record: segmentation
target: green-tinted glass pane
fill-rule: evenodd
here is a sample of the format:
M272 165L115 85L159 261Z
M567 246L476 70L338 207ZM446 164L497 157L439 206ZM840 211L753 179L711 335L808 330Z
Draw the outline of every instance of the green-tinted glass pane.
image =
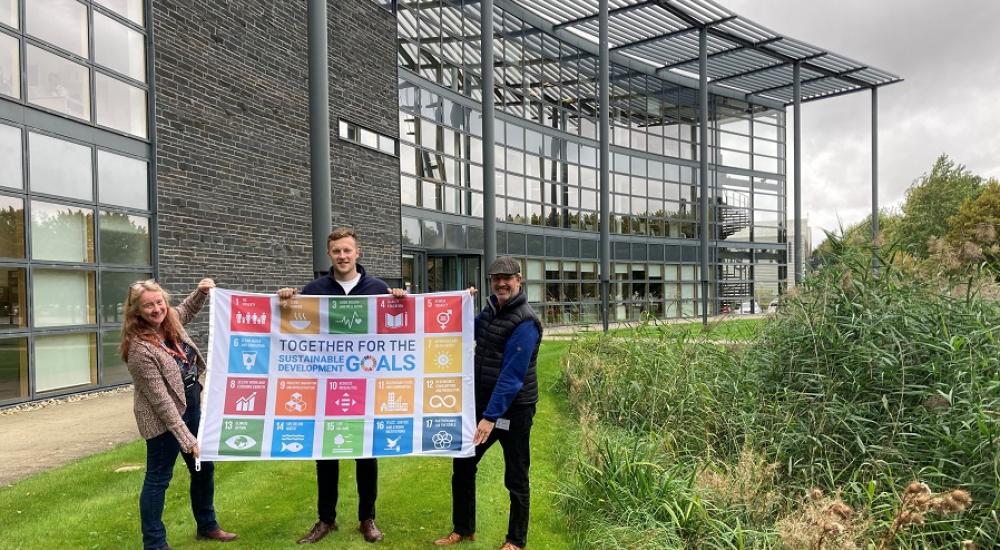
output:
M33 259L83 262L94 262L93 210L73 206L31 201L32 255Z
M112 272L106 271L101 273L101 322L106 323L120 323L124 321L124 304L127 296L128 286L137 281L151 279L152 275L148 272Z
M146 265L150 264L149 218L116 212L102 211L100 217L101 262L107 264Z
M26 309L25 305L26 279L26 273L24 268L0 268L0 329L12 329L26 326Z
M24 258L25 254L24 221L24 210L23 199L14 197L0 195L0 257L11 258Z
M103 332L102 344L103 354L103 362L102 383L106 385L131 382L131 378L128 372L126 363L122 359L119 353L119 347L121 340L121 335L120 331Z
M87 333L83 334L66 334L36 337L34 346L35 358L35 387L37 392L47 392L79 386L83 386L96 383L96 334Z
M12 126L0 124L0 166L4 167L0 172L0 186L10 187L19 189L23 189L21 130ZM0 69L0 80L2 80L2 69ZM0 84L0 92L2 92L2 84Z
M0 402L28 398L28 369L27 338L10 338L8 339L0 339Z
M95 323L95 310L94 273L87 271L48 269L34 269L33 273L32 302L34 327L41 327L91 324Z

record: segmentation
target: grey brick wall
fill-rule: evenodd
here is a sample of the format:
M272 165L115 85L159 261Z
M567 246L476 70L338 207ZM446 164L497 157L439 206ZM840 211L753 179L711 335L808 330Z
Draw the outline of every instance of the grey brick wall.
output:
M221 287L268 293L283 285L300 286L312 278L308 107L307 6L304 0L164 0L153 2L157 148L158 254L160 279L175 293L188 292L202 276L213 276ZM396 137L396 105L395 22L392 16L367 0L332 0L328 3L330 16L331 116L334 125L338 115ZM398 159L337 140L332 132L334 225L352 225L363 234L365 266L383 277L399 277L400 266ZM204 345L205 316L190 331Z
M334 124L341 118L383 134L398 138L398 86L396 64L397 24L392 15L369 0L337 1L328 3L331 30L329 38L331 85L331 118ZM331 143L332 212L334 226L345 225L355 228L361 237L362 255L361 263L372 273L384 278L399 278L401 274L401 256L399 166L398 158L337 139L335 131Z

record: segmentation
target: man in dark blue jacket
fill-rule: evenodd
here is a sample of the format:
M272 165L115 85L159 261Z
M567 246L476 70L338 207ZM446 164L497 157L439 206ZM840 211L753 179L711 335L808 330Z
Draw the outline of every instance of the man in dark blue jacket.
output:
M473 457L454 459L452 482L453 512L453 532L435 541L435 545L444 546L475 539L476 492L475 479L478 463L493 443L499 442L503 450L505 467L505 485L509 492L511 504L507 536L500 550L522 550L526 545L529 513L530 491L528 472L530 463L530 431L538 397L536 363L542 332L541 323L528 303L523 291L520 264L512 257L500 257L489 268L491 292L487 305L476 319L475 382L478 425L475 437L476 453Z
M300 293L304 295L371 295L392 294L397 297L405 296L405 291L401 289L391 289L382 279L367 275L363 267L357 263L360 253L356 233L351 229L342 227L334 230L328 237L328 252L332 265L329 273L307 284ZM318 542L331 531L337 529L336 519L336 505L338 500L339 460L316 460L318 494L317 504L318 520L307 534L296 542L302 544ZM375 502L377 495L377 462L375 458L357 459L356 481L359 498L358 513L359 529L367 542L378 542L384 537L375 523ZM297 291L292 288L283 288L278 291L280 300L289 300Z

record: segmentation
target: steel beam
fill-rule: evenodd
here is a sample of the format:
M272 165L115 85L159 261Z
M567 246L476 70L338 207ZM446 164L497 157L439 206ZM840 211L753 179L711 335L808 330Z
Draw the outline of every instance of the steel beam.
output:
M308 47L310 138L310 164L313 272L318 275L327 272L331 266L327 251L327 238L332 228L332 205L330 171L330 136L331 128L329 112L328 26L326 0L308 0Z
M496 203L494 146L495 142L495 106L494 83L493 0L482 0L480 13L481 17L481 52L480 68L482 88L481 93L481 107L483 134L482 144L484 205L483 212L484 247L484 272L488 281L488 268L496 258Z
M802 161L801 140L801 70L800 63L794 63L793 68L793 114L794 118L793 131L793 147L795 154L793 169L793 182L794 204L793 208L794 224L794 238L793 242L794 252L794 281L797 286L802 281L802 256L803 252L802 243L801 180L801 165Z
M709 278L709 234L710 230L709 217L708 141L709 109L708 76L708 28L702 28L699 32L699 155L700 166L699 171L700 195L700 271L702 314L703 325L707 325L709 310L708 304Z
M871 115L872 133L871 137L872 177L872 203L871 224L873 253L872 260L872 265L873 273L877 276L880 267L879 250L879 199L878 160L878 87L871 87Z
M599 0L599 157L600 221L599 226L600 234L601 302L603 331L608 332L610 317L610 258L611 254L610 239L610 136L609 98L610 80L609 76L610 64L610 55L608 39L609 25L608 0Z

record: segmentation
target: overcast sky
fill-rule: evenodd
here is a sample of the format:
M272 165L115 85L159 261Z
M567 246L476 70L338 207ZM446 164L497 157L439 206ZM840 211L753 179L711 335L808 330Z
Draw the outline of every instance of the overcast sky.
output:
M997 35L1000 25L1000 0L717 0L721 5L780 34L787 35L903 77L905 81L879 89L879 157L880 204L899 207L911 182L929 170L938 155L946 153L977 175L1000 178L1000 56ZM803 209L810 219L815 247L824 239L823 229L832 230L859 221L870 213L871 152L870 92L859 93L806 103L802 107ZM792 125L790 107L787 121L789 212L791 218Z

